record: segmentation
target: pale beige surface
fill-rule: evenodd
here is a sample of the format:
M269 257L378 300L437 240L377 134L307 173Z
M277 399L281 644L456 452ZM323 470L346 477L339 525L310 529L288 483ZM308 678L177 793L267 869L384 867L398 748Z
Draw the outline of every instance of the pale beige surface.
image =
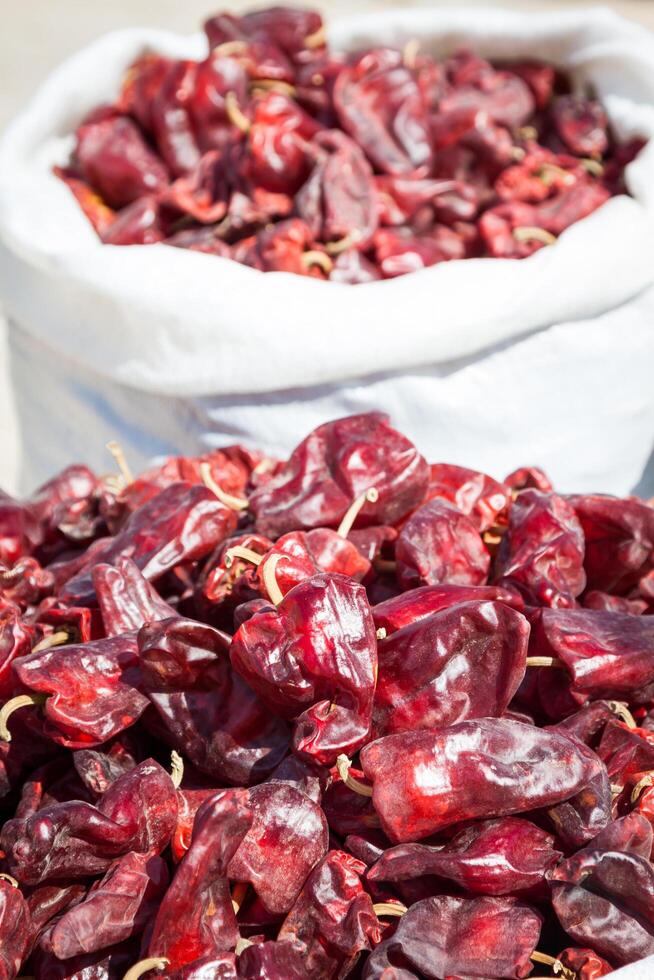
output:
M265 5L266 0L257 3L229 0L221 4L219 0L79 0L0 0L0 129L21 108L48 72L67 56L102 33L123 27L149 25L188 33L196 29L205 17L219 9L243 10ZM3 322L0 316L0 486L10 490L14 487L18 452L15 424L7 375ZM314 0L313 4L331 18L343 13L364 12L391 7L430 6L441 5L429 0ZM654 0L619 0L605 5L654 29ZM475 6L506 6L526 10L546 10L598 5L584 2L571 3L566 0L548 0L539 3L528 0L497 4L476 0ZM448 6L465 6L452 0Z

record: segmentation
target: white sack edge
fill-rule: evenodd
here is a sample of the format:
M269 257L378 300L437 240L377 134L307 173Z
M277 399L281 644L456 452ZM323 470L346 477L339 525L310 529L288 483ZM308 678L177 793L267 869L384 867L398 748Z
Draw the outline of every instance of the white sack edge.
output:
M634 198L617 197L564 233L558 243L521 262L489 259L450 262L392 281L351 287L280 273L261 273L228 260L160 245L120 248L101 245L66 187L51 174L52 163L66 161L75 124L89 108L116 95L125 68L147 48L178 56L201 57L206 48L202 37L183 38L161 31L134 29L107 35L69 60L54 73L0 142L0 290L9 315L54 350L103 376L146 391L179 396L262 392L341 381L353 377L453 361L554 323L593 317L635 296L654 280L654 142L628 168L627 181ZM534 15L494 9L392 11L342 21L330 31L335 47L348 48L383 42L399 45L416 36L427 50L444 51L465 43L491 57L539 55L571 71L577 83L590 82L603 100L618 134L654 136L654 38L647 32L603 9Z

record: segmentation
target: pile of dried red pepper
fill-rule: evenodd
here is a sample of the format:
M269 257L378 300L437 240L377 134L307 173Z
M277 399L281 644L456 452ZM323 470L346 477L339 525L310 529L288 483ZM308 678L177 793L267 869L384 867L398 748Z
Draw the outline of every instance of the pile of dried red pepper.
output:
M321 17L315 11L276 7L238 17L221 13L204 24L210 51L205 61L177 60L148 53L129 69L117 102L97 108L79 126L70 165L59 170L104 243L116 245L164 243L236 260L261 271L286 271L344 283L361 283L395 277L448 260L483 256L522 258L551 243L570 225L590 214L614 194L624 193L623 170L644 145L639 139L620 144L612 135L604 108L589 96L572 93L569 79L550 65L532 60L495 65L467 50L438 61L413 41L402 50L377 48L346 56L329 50Z
M27 974L39 980L130 980L143 975L189 980L329 980L346 977L376 980L525 978L532 975L593 980L654 952L654 507L634 497L557 494L540 469L520 469L502 481L456 465L431 464L378 412L322 424L282 462L235 445L195 458L173 457L135 479L115 446L122 475L98 478L84 466L70 466L25 502L3 496L0 508L0 788L3 816L0 850L0 978Z

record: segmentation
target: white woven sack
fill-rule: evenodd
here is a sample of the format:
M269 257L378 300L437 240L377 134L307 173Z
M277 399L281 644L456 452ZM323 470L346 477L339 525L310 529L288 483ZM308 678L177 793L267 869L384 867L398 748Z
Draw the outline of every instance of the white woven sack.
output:
M638 483L654 445L654 298L643 291L654 281L654 143L627 168L627 180L632 196L617 197L564 233L556 244L521 262L487 259L446 263L396 280L351 287L280 273L264 274L227 260L159 245L122 248L101 245L65 186L50 173L53 164L67 161L76 124L88 109L115 96L126 67L146 49L200 58L207 48L203 39L137 29L107 35L56 70L0 142L0 294L11 321L12 371L24 437L24 483L34 484L73 457L104 469L104 441L119 437L136 467L160 453L193 450L237 439L285 453L314 425L339 414L371 408L385 408L429 458L481 467L499 476L522 462L543 464L563 490L626 492ZM654 39L646 32L603 9L528 15L502 10L392 10L331 25L331 41L341 49L418 38L425 49L441 53L466 44L491 57L537 56L553 61L571 73L577 85L593 84L620 137L654 134Z

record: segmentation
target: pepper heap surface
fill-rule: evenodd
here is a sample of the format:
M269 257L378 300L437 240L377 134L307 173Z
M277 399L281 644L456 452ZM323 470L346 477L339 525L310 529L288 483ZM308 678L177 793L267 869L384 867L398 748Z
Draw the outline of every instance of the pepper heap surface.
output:
M236 444L196 458L176 457L134 478L116 446L121 475L99 478L84 466L70 466L26 500L0 499L0 979L29 974L39 980L130 980L143 975L189 980L328 980L353 976L368 980L494 980L542 975L591 980L654 953L654 507L636 498L557 494L542 470L524 467L501 481L457 465L429 464L383 414L375 412L324 423L281 462Z
M604 108L552 65L532 60L493 64L467 49L438 60L412 40L401 50L382 47L346 54L329 50L320 14L306 9L275 7L243 15L220 14L206 21L207 57L199 62L146 53L128 71L115 103L97 107L80 124L69 165L55 170L65 180L103 242L115 245L164 243L231 259L262 271L286 271L352 285L391 278L454 259L477 257L522 258L551 243L570 225L592 213L614 194L625 193L623 170L644 145L640 139L620 144L612 134Z

